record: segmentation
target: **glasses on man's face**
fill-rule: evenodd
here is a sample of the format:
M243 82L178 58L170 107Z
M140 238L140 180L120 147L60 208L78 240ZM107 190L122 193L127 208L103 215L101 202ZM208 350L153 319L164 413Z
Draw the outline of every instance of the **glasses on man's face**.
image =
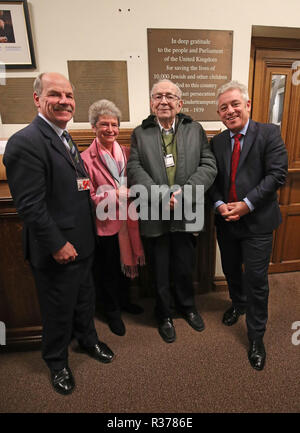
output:
M179 99L180 98L176 95L169 93L164 94L162 93L157 93L153 95L152 96L153 100L159 102L163 100L164 97L168 102L173 102Z

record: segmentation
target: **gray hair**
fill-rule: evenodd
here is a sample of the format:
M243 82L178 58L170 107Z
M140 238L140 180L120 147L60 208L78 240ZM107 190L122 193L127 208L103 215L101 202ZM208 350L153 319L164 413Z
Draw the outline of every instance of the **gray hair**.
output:
M177 85L173 82L170 80L166 79L162 79L153 84L150 94L150 98L151 97L153 96L155 87L161 83L166 82L171 84L175 86L177 95L181 100L182 94L182 92L178 85Z
M48 73L47 72L43 72L38 75L34 81L33 85L33 89L37 96L41 96L43 89L43 76ZM72 89L74 93L75 88L73 84L70 82Z
M109 116L116 117L118 120L119 127L120 126L121 112L117 106L111 101L104 99L94 102L89 108L88 114L89 116L89 121L92 126L95 126L100 116Z
M247 87L243 84L237 81L233 81L235 80L228 82L219 87L217 91L217 103L221 95L229 90L231 90L238 89L240 92L245 102L246 102L249 100L249 96Z
M41 95L43 88L42 78L45 73L44 72L40 74L36 77L36 78L33 85L33 89L35 93L39 96Z

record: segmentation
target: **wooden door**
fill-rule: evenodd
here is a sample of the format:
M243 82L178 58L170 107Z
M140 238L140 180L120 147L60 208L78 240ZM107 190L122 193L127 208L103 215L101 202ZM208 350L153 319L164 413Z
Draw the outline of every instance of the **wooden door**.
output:
M270 268L270 272L300 271L300 72L298 68L300 64L300 41L293 43L285 41L275 43L276 48L271 48L256 47L253 65L252 110L252 116L253 120L278 124L281 128L282 136L288 152L289 166L289 171L286 184L279 191L279 201L283 219L282 223L275 233ZM268 45L272 44L270 40Z

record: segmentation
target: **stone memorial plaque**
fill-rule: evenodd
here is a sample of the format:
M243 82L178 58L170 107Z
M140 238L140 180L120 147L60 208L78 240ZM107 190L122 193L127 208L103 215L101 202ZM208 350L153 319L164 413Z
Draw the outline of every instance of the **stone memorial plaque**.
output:
M128 79L127 78L127 65L126 61L68 61L68 68L70 80L75 87L76 113L75 111L74 122L88 122L88 110L91 104L100 99L107 99L115 103L122 113L121 121L129 121Z
M183 92L182 98L184 103L182 111L191 116L194 120L211 121L219 120L216 110L216 89L226 82L231 80L232 70L232 47L233 31L177 29L147 29L148 41L149 83L151 89L154 83L160 79L166 78L176 83Z
M36 78L6 78L6 82L5 85L0 85L0 112L3 125L4 124L26 124L31 122L37 114L37 110L34 104L33 97L33 83Z

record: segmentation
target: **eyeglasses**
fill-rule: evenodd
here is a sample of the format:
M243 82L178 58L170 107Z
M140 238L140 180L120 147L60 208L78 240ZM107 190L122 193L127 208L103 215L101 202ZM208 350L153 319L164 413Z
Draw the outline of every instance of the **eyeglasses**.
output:
M162 101L164 97L169 102L173 102L181 98L177 97L179 96L169 93L164 94L160 93L159 93L152 95L152 98L156 101Z

